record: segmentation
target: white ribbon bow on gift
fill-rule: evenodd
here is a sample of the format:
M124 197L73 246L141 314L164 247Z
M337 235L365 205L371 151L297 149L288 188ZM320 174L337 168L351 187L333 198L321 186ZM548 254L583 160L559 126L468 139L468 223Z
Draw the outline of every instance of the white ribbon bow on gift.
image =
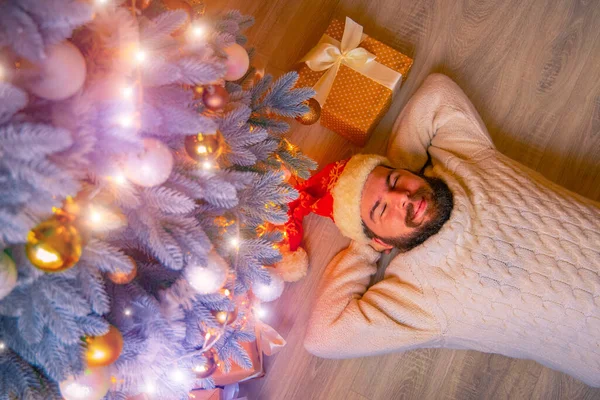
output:
M345 25L341 43L324 33L319 43L301 60L313 71L327 71L312 88L316 91L315 99L323 106L330 92L339 69L342 64L351 68L394 91L398 88L403 75L386 66L375 61L376 56L359 46L366 36L363 32L363 27L346 16Z

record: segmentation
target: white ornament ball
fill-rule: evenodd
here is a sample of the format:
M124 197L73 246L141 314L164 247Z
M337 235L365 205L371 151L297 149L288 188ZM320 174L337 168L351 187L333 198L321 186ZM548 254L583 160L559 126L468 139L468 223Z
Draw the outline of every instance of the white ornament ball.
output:
M77 92L84 84L86 77L86 66L84 57L77 47L68 41L64 41L49 47L47 51L47 56L39 66L40 70L38 78L33 80L27 84L28 90L38 96L50 100L60 100L68 98Z
M246 50L240 44L234 44L224 49L224 51L227 55L226 67L227 67L226 73L224 79L229 81L233 81L237 80L241 78L245 75L249 68L249 56Z
M226 283L229 266L225 260L213 249L209 254L206 262L202 262L195 256L190 257L185 266L184 275L189 284L200 294L207 294L214 293L221 289Z
M71 376L65 380L59 383L59 386L61 394L65 400L99 400L103 398L109 390L110 378L108 371L104 366L99 368L88 368L79 375L75 377Z
M17 279L17 270L14 262L12 258L7 254L3 251L0 251L0 299L5 297L13 290L16 285Z
M270 272L271 280L270 285L259 281L255 281L252 286L252 291L256 297L265 302L269 302L275 300L280 297L283 291L284 287L284 282L279 275Z
M130 155L125 159L124 172L127 179L136 184L146 187L150 187L159 185L165 182L169 177L173 167L173 157L169 148L159 140L151 138L146 138L143 142L144 149L139 153Z

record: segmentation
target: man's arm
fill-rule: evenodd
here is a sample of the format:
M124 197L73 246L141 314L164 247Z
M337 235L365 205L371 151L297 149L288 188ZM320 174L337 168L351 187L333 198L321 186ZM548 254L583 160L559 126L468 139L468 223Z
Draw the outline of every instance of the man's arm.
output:
M440 337L438 324L426 304L425 298L418 288L411 284L404 282L398 275L388 274L385 279L366 290L370 278L377 270L376 263L380 254L368 246L354 242L349 247L341 252L331 261L326 270L319 291L317 301L310 319L304 343L306 349L313 354L325 358L348 358L380 354L419 347L424 344L434 345L436 341Z
M453 153L462 158L470 158L483 149L495 148L486 128L474 106L458 85L445 75L439 74L433 74L428 76L422 85L411 98L395 122L388 147L388 157L394 164L413 171L419 171L427 162L427 152L430 146L439 148Z

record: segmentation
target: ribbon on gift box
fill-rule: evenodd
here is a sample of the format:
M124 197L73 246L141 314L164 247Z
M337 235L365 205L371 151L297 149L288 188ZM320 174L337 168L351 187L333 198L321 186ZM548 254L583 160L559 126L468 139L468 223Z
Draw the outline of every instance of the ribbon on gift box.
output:
M256 328L257 339L261 340L260 341L260 347L262 351L265 355L270 356L276 353L282 349L286 344L285 339L276 331L272 327L265 323L257 319L255 330Z
M398 88L402 78L402 74L376 61L376 56L358 45L364 40L363 27L348 17L346 17L343 36L341 42L324 33L318 44L301 60L313 71L327 71L320 78L313 87L316 93L314 97L323 107L334 83L338 70L342 64L347 66L388 88L393 92Z

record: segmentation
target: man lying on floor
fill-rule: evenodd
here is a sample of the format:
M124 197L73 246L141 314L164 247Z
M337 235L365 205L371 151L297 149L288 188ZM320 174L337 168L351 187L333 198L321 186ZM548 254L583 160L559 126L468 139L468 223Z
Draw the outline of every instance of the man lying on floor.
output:
M344 235L353 239L351 245L336 256L326 269L305 339L305 348L315 355L328 358L348 358L421 348L469 349L535 360L548 367L565 372L592 386L600 386L600 205L552 183L537 173L499 153L474 107L459 87L447 77L436 74L428 77L397 119L388 149L388 157L360 155L330 165L306 183L305 188L311 197L323 195L320 214L330 205L330 215ZM381 253L394 247L401 251L388 266L383 280L366 289Z

